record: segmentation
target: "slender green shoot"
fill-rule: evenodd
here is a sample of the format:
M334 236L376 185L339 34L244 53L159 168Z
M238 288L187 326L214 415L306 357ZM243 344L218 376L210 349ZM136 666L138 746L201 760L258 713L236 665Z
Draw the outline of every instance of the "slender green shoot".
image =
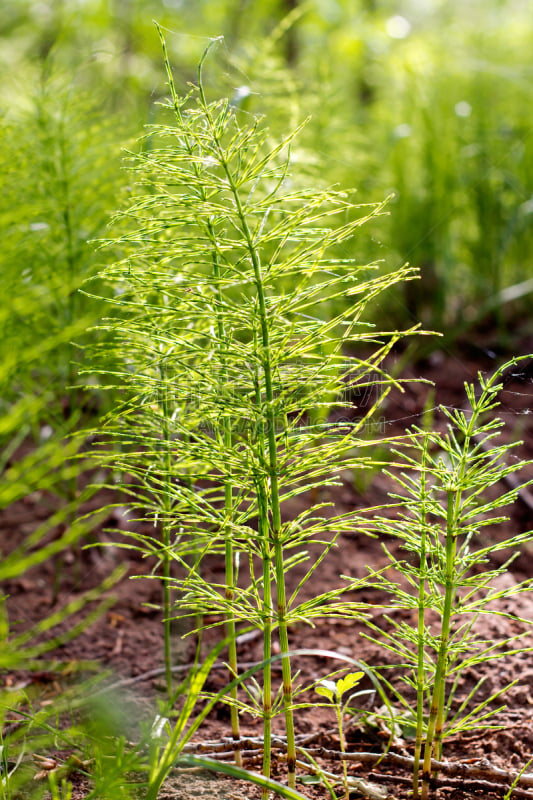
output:
M346 743L344 734L343 717L346 707L351 699L351 695L343 703L343 696L357 685L363 677L365 673L361 672L350 673L339 679L338 681L326 680L321 681L315 688L316 693L327 698L334 706L337 722L341 753L346 753ZM343 759L343 770L345 794L345 800L349 800L350 790L348 779L347 762Z
M501 541L482 543L480 534L489 526L502 523L501 508L513 502L524 484L514 480L512 489L498 492L503 480L530 463L519 459L506 463L516 444L497 440L503 423L495 416L503 375L522 359L515 357L488 378L479 373L479 390L473 383L465 386L468 405L463 409L440 408L448 424L446 432L416 428L410 432L410 449L401 453L406 470L390 474L400 491L393 493L388 517L381 516L378 508L367 511L374 516L369 525L372 531L397 537L407 555L394 555L385 548L392 566L412 588L412 593L404 590L392 574L375 579L393 598L386 617L391 627L385 631L371 624L371 640L381 642L410 666L404 680L416 693L416 729L413 797L429 799L432 759L441 759L446 738L461 731L491 727L498 708L495 704L506 687L487 698L477 696L483 681L458 705L455 696L461 674L467 669L520 651L520 635L497 642L487 642L476 636L476 623L480 615L498 614L498 601L531 589L531 580L520 582L507 589L496 589L492 581L508 569L509 561L496 568L486 567L491 554L507 549L517 554L519 547L533 538L531 530ZM389 683L401 706L406 723L412 712L409 698ZM414 626L394 620L395 610L411 609L417 622Z

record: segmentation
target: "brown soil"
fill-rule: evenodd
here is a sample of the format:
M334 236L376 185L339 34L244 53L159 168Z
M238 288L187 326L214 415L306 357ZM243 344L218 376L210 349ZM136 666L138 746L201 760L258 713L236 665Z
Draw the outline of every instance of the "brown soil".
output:
M103 697L112 701L119 730L133 740L138 733L138 719L153 720L156 698L162 696L162 633L160 604L161 582L149 577L130 578L149 574L154 564L133 551L112 546L68 553L63 564L58 598L53 598L54 564L49 562L5 586L12 630L26 630L44 617L100 583L120 563L126 572L112 590L116 602L90 628L55 651L54 656L73 669L78 661L97 660L100 670L110 672L106 685L114 685ZM503 797L506 790L495 788L495 779L474 772L474 766L491 766L507 771L522 770L533 755L533 664L529 653L523 652L463 674L458 692L463 699L482 676L485 680L482 690L486 698L515 679L495 720L503 729L467 732L446 742L445 758L465 762L471 772L442 774L433 798ZM313 628L302 624L291 631L291 647L327 650L377 666L397 663L397 658L361 636L361 623L326 619ZM445 356L436 352L429 361L404 376L435 381L436 393L430 405L464 406L463 380L473 380L478 370L493 369L489 358ZM343 536L321 567L312 589L317 593L338 584L339 574L363 577L366 565L375 568L386 564L380 541L367 537ZM502 393L500 414L507 424L506 435L525 440L516 455L533 459L532 379L527 376L509 382ZM176 775L165 786L160 798L187 800L193 796L209 798L252 798L260 796L254 787L209 774L192 772ZM297 712L297 732L316 753L321 765L331 772L342 773L341 765L325 752L340 750L333 712L322 706ZM0 516L0 549L7 553L47 516L52 498L37 493L3 511ZM386 797L400 799L409 797L409 769L389 755L380 764L359 760L350 761L350 775L369 782ZM527 632L520 646L533 648L533 634L519 618L533 618L533 596L527 593L501 604L506 615L478 620L479 636L491 640ZM407 425L418 423L429 398L429 385L409 382L403 394L395 390L387 400L381 421L386 432L401 433ZM353 476L346 475L333 496L338 512L384 502L391 487L385 475L377 473L365 487L354 488ZM67 668L63 673L12 673L2 676L5 687L31 686L35 707L52 702L73 680ZM347 721L348 752L381 754L388 735L385 730L365 724L361 714ZM121 527L150 534L150 528L129 518L124 506L110 510L95 537L101 543L120 542ZM320 655L303 655L295 660L302 684L311 683L346 665ZM486 534L498 538L530 529L533 513L527 496L510 509L510 521ZM196 742L220 741L229 735L228 708L220 705L201 730ZM500 581L507 586L533 576L532 546L526 545ZM262 660L260 639L243 636L239 646L239 661L249 663ZM380 604L388 602L374 590L361 591L355 599L375 603L374 623L386 627ZM414 745L407 735L392 742L390 753L410 758ZM210 691L222 689L228 677L218 661L207 683ZM109 489L92 498L85 509L122 501ZM184 646L176 631L176 666L191 658L191 637ZM300 784L300 791L313 800L329 797L325 788ZM260 736L260 722L244 716L243 736ZM208 564L213 581L222 581L223 565L216 562ZM75 777L75 799L86 796L86 783ZM279 750L273 771L284 781L283 757ZM245 757L245 767L260 769L257 753ZM382 702L370 693L365 701L369 711L377 709ZM533 788L516 790L512 797L533 797ZM206 636L206 651L221 629L216 628ZM386 676L397 684L402 672L394 670ZM283 732L282 718L276 720L276 731ZM442 415L435 411L436 424L443 424Z

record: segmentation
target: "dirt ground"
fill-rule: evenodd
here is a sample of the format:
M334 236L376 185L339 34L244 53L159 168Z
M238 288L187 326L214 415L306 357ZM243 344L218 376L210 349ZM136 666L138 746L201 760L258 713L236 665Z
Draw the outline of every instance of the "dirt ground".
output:
M10 620L15 629L25 629L98 584L120 563L127 573L112 590L114 605L86 631L54 652L57 659L70 664L87 659L99 661L101 671L110 671L106 683L115 687L106 694L120 711L119 725L132 737L140 715L149 719L162 688L161 584L150 577L130 578L148 574L154 565L131 550L108 547L85 549L80 553L68 553L62 568L59 594L55 599L53 589L54 564L47 563L6 586ZM506 789L498 788L496 771L522 771L533 756L533 661L530 653L521 653L464 674L457 694L464 699L482 676L485 680L482 690L487 697L515 679L495 720L502 729L468 732L446 741L445 759L467 763L464 771L443 773L433 798L504 797ZM435 383L434 399L427 384L408 383L403 394L394 390L380 413L380 424L385 432L401 433L408 425L419 423L423 409L443 404L460 408L465 402L463 381L474 379L478 370L491 371L499 360L484 348L466 350L458 355L439 352L403 373L404 377L424 378ZM350 775L370 784L375 797L402 799L409 796L409 760L414 745L407 735L394 741L388 756L376 763L388 737L385 730L370 726L358 715L347 721L348 752L375 755L350 761ZM312 628L303 624L291 630L290 647L327 650L375 665L395 664L396 657L361 636L363 625L352 622L327 619ZM376 568L386 563L381 543L374 538L342 535L317 575L313 591L337 585L339 574L363 577L366 565ZM533 459L533 378L527 373L509 381L501 394L500 414L506 422L506 436L525 440L516 455ZM178 773L166 784L160 799L189 800L193 797L241 800L260 796L254 787L205 773ZM340 750L333 711L322 706L297 712L297 733L327 769L340 775L342 767L326 752ZM48 514L48 499L36 493L0 513L0 550L7 553ZM533 631L517 618L533 618L533 593L504 602L505 615L479 620L478 635L489 640L525 633L520 646L533 648ZM364 485L347 475L334 494L336 509L341 512L385 502L392 485L379 471ZM501 538L533 528L533 504L530 495L525 493L509 511L510 521L486 534ZM120 541L120 528L151 532L130 519L124 506L110 509L95 538L100 542ZM51 701L67 679L44 672L24 678L14 673L1 676L6 687L27 680L38 686L39 703ZM302 683L311 683L344 664L318 655L300 657L294 662ZM221 705L202 728L196 742L220 741L229 735L229 711ZM526 545L501 579L503 587L533 576L533 545ZM239 642L239 660L247 664L262 660L260 639L244 635ZM386 626L380 606L386 599L374 590L361 591L357 599L375 604L374 624ZM192 656L190 644L182 644L176 631L176 677ZM207 684L210 691L221 689L228 679L221 662L217 662ZM302 784L298 788L312 800L329 797L325 788ZM260 721L243 716L243 736L260 736ZM121 502L109 490L94 497L87 506ZM529 784L524 780L511 797L533 797L533 775ZM246 767L260 769L259 753L252 752L244 758ZM209 563L213 581L222 581L223 563ZM284 780L283 757L275 757L275 773ZM75 799L85 797L86 786L81 779L76 785ZM380 699L368 694L369 711L378 707ZM533 352L533 341L526 341L521 352ZM215 632L206 636L206 649L214 640ZM399 681L399 672L393 670L387 677ZM435 411L436 423L443 424L442 415ZM278 731L283 730L282 719L276 721Z

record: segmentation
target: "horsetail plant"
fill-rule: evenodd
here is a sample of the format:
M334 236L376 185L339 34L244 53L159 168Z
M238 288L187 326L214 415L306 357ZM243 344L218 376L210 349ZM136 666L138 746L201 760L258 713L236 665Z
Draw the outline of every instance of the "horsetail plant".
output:
M175 563L173 571L165 566L161 580L181 595L175 616L206 614L227 629L231 678L238 676L236 631L251 625L263 634L264 672L259 701L248 689L249 704L231 695L233 737L239 738L237 710L261 714L264 728L263 775L270 775L272 717L284 712L287 737L288 783L294 788L296 756L289 629L296 622L312 623L317 616L354 616L362 611L357 604L345 602L342 595L363 583L355 578L316 597L310 581L341 533L357 524L353 514L336 514L325 499L290 517L286 503L316 488L336 485L339 471L366 467L373 459L361 450L374 442L357 436L393 382L380 365L402 332L377 333L360 319L367 303L385 289L416 274L407 266L390 275L371 274L377 265L357 266L350 255L351 241L361 224L382 212L383 205L354 205L348 193L329 188L300 188L298 175L291 174L291 153L299 128L280 142L270 143L268 129L224 100L209 102L202 75L209 45L200 62L197 82L184 98L177 94L165 48L172 123L151 127L144 140L150 144L131 159L143 187L116 222L125 226L115 245L123 248L126 256L100 275L115 289L114 300L121 317L103 324L115 333L115 374L129 395L108 419L109 439L122 444L122 455L111 455L113 466L135 479L129 485L135 504L152 512L165 527L164 541L131 533L139 548ZM372 407L348 423L317 422L316 410L331 405L331 396L345 397L346 389L377 383L382 390ZM205 555L224 554L225 574L222 584L206 580L201 573ZM272 696L272 639L278 630L283 682L281 693ZM321 310L338 296L351 298L331 320ZM171 404L153 404L162 389ZM300 566L291 593L288 574ZM163 438L167 459L156 458ZM101 372L111 372L108 351ZM310 566L309 544L316 548ZM167 595L163 614L169 616ZM337 407L350 406L340 398Z
M496 602L531 589L531 578L502 589L493 580L506 571L521 545L533 539L532 531L501 540L479 542L481 530L507 520L498 514L499 509L514 502L526 482L513 481L513 488L487 498L487 491L532 462L516 459L510 465L508 456L519 443L495 443L504 423L491 413L497 408L502 376L521 359L515 357L486 379L479 373L479 391L474 384L465 384L468 406L465 410L440 407L448 422L446 433L414 427L410 433L412 455L402 451L403 462L411 468L400 474L391 474L400 489L393 496L396 519L376 515L369 526L374 532L396 536L407 556L395 555L385 548L392 566L412 590L405 589L402 582L380 576L376 579L393 598L391 608L414 610L416 625L387 618L392 627L388 632L373 626L388 650L398 655L409 669L403 681L416 692L416 734L413 779L413 797L429 798L432 758L441 759L445 739L461 731L499 726L492 719L499 709L493 706L509 686L488 697L474 699L484 681L483 677L460 705L454 704L454 696L462 673L467 669L524 650L516 641L520 634L494 642L478 638L475 624L480 615L509 616ZM389 687L402 706L406 722L413 724L412 702L390 683ZM505 549L514 554L501 566L489 569L490 557Z
M219 352L221 387L225 385L229 378L226 364L226 353L231 345L231 340L226 334L223 309L223 297L220 281L222 267L218 252L216 234L212 221L209 219L204 222L205 232L211 243L211 258L214 284L216 288L214 315L216 322L216 346ZM236 554L234 552L230 523L233 516L233 499L234 491L230 467L224 481L224 508L227 521L224 529L225 591L226 598L231 607L234 596ZM230 682L238 675L235 619L231 610L227 612L226 623ZM163 50L168 82L171 93L173 108L177 124L183 126L182 108L175 86L166 47L166 43L159 25L158 30ZM231 721L232 733L235 740L239 740L239 718L236 704L237 696L237 685L230 690L233 701L231 708ZM230 450L232 437L231 421L225 417L217 433L223 447ZM184 138L184 144L191 157L196 180L201 179L200 167L194 162L194 141ZM208 201L207 189L203 187L200 180L198 187L199 198ZM242 766L241 751L236 750L235 759L237 766ZM199 90L203 92L201 81Z

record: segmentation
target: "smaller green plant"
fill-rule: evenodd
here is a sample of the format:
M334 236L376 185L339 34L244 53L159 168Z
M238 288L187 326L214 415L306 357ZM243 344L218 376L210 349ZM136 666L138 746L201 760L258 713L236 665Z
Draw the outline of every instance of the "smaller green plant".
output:
M522 776L526 773L528 768L532 763L533 759L529 759L525 764L521 770L517 774L508 791L504 796L503 800L511 800L514 790L518 784Z
M410 434L411 451L401 455L408 468L399 474L388 473L399 487L387 512L395 511L396 518L381 516L377 508L369 510L374 516L370 526L375 532L394 536L401 546L395 553L383 545L397 578L390 572L375 579L393 597L395 610L410 609L415 624L386 615L389 630L371 625L377 636L371 640L384 643L389 651L400 657L405 670L403 681L416 695L416 733L413 796L428 800L432 758L441 759L445 739L462 731L498 727L493 717L501 709L494 706L508 686L487 697L479 694L484 677L460 703L455 697L463 671L524 650L512 635L493 642L479 637L475 625L481 615L511 616L495 602L531 590L531 579L500 589L494 580L508 569L520 546L533 538L532 530L509 538L478 541L486 527L507 521L498 511L513 502L524 483L504 492L496 493L503 479L530 463L516 459L509 466L505 459L519 443L495 442L504 423L491 412L497 407L502 375L522 359L514 358L488 378L479 373L479 391L474 384L465 384L468 407L463 409L440 408L448 422L446 432L413 428ZM406 725L413 722L412 697L389 683L389 688L403 709ZM499 567L490 567L491 557L503 550L512 555Z
M10 758L9 747L9 743L4 737L0 728L0 800L9 800L13 795L13 791L14 777L22 761L24 754L23 748L17 753L14 759ZM2 729L4 724L4 719L2 714Z
M321 681L315 689L316 693L328 699L332 704L335 711L339 733L340 747L342 753L346 753L346 744L343 723L343 718L347 707L353 696L353 692L347 696L348 692L356 687L364 676L364 672L360 671L354 673L350 673L341 678L336 681L327 679ZM343 771L345 794L345 799L349 800L350 789L348 779L347 762L343 759Z
M59 783L53 772L51 772L48 779L50 788L51 800L71 800L73 788L71 783L66 778L62 778Z

